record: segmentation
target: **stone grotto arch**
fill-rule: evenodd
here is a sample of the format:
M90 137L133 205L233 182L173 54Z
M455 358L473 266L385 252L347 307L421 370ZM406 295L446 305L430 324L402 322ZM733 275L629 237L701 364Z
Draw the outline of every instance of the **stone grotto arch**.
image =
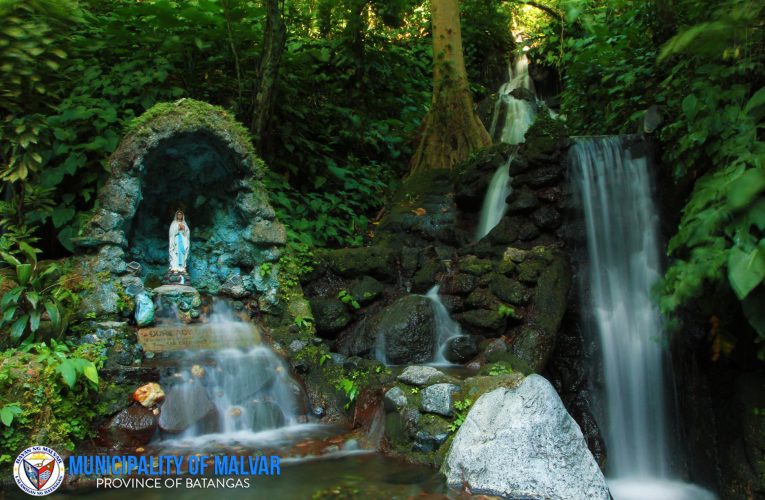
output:
M200 101L182 99L176 102L157 104L135 121L109 160L111 175L100 191L96 210L75 242L86 259L86 274L102 277L96 280L103 312L114 312L108 299L107 281L118 283L133 272L131 263L136 262L141 266L140 276L147 288L157 286L167 270L168 227L177 209L184 210L191 232L191 244L188 267L193 286L203 292L214 294L222 291L234 295L275 294L276 280L271 276L261 276L258 267L265 262L276 262L286 239L286 229L277 221L261 181L266 166L254 153L247 130L223 109ZM103 280L105 272L117 280Z

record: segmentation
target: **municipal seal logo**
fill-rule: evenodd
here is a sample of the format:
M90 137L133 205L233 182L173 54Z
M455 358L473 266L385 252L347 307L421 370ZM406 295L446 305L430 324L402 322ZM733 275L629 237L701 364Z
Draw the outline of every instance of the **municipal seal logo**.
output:
M25 493L35 496L47 495L53 492L62 484L65 474L63 460L53 449L43 446L34 446L26 449L19 454L14 463L13 470L14 478L17 484Z

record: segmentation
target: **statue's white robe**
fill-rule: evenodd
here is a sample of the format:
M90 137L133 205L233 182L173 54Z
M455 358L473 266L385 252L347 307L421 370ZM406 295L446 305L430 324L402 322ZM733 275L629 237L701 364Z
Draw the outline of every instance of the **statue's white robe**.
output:
M183 223L185 227L184 230L180 230L180 223L174 219L169 230L169 264L170 270L175 272L186 271L186 267L190 245L190 230L188 225L184 219Z

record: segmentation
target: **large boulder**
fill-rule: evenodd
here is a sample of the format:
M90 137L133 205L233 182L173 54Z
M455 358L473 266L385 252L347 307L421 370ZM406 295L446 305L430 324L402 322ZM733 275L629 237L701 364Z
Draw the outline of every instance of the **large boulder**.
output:
M215 411L215 407L206 390L199 382L188 382L175 386L170 389L162 406L159 421L159 425L162 430L172 433L179 433L206 417Z
M376 351L384 355L387 362L391 364L410 364L426 362L432 359L435 347L435 321L430 299L417 295L408 295L400 298L374 315L366 318L357 327L343 333L338 341L338 350L341 354L364 356Z
M317 298L310 301L317 332L323 336L330 338L349 324L352 318L346 306L340 300L333 298Z
M547 498L564 500L597 499L610 500L609 491L602 473L587 447L579 427L566 410L551 384L541 376L531 374L516 388L499 388L480 397L471 409L455 437L442 468L450 487L460 489L467 486L473 494L497 495L506 498Z

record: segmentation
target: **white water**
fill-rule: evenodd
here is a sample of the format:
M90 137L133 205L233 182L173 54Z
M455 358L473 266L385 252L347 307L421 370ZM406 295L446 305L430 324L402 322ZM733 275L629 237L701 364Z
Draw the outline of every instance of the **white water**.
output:
M665 350L662 345L663 333L660 315L651 297L651 288L660 276L658 216L652 197L647 158L632 158L619 137L578 139L570 152L571 180L582 205L587 232L589 304L601 346L605 386L607 471L615 500L648 499L691 499L714 498L713 494L695 486L671 480L668 461L665 389L667 384Z
M522 54L515 59L508 67L508 81L502 84L494 109L490 131L491 136L502 143L517 144L524 142L525 134L536 118L536 103L516 98L511 94L513 90L522 89L529 91L531 95L535 96L535 89L528 70L529 61L526 55ZM509 166L513 158L509 158L506 164L500 165L494 173L486 193L476 231L475 240L478 241L488 234L501 220L507 209L506 199L511 194L512 190L510 183ZM505 119L500 123L501 115Z
M260 341L257 329L252 324L238 321L230 310L220 302L210 320L219 350L185 351L181 367L171 378L175 394L183 404L163 405L163 410L170 408L188 416L194 414L195 400L191 396L203 386L214 406L215 418L204 418L167 441L175 445L197 446L214 443L270 443L281 439L274 430L291 429L290 433L296 433L299 400L302 395L299 386L292 378L284 361ZM253 346L245 349L234 347L244 344ZM172 388L167 397L172 397Z
M508 207L506 200L512 191L510 183L509 167L512 160L512 156L507 162L499 167L495 172L489 184L484 200L479 220L476 231L476 242L485 236L499 223L506 212Z
M448 344L451 339L458 337L463 336L459 324L451 318L438 293L439 289L439 285L435 285L427 293L425 297L430 299L434 313L436 333L436 340L432 365L452 365L445 355Z
M514 89L525 89L535 96L535 89L528 70L529 62L526 54L521 54L508 67L508 81L502 84L499 91L490 129L490 135L503 143L512 144L519 144L524 142L525 133L533 123L536 116L536 103L516 98L511 94ZM506 110L504 122L498 123L504 107ZM501 125L501 130L498 135L498 129Z

